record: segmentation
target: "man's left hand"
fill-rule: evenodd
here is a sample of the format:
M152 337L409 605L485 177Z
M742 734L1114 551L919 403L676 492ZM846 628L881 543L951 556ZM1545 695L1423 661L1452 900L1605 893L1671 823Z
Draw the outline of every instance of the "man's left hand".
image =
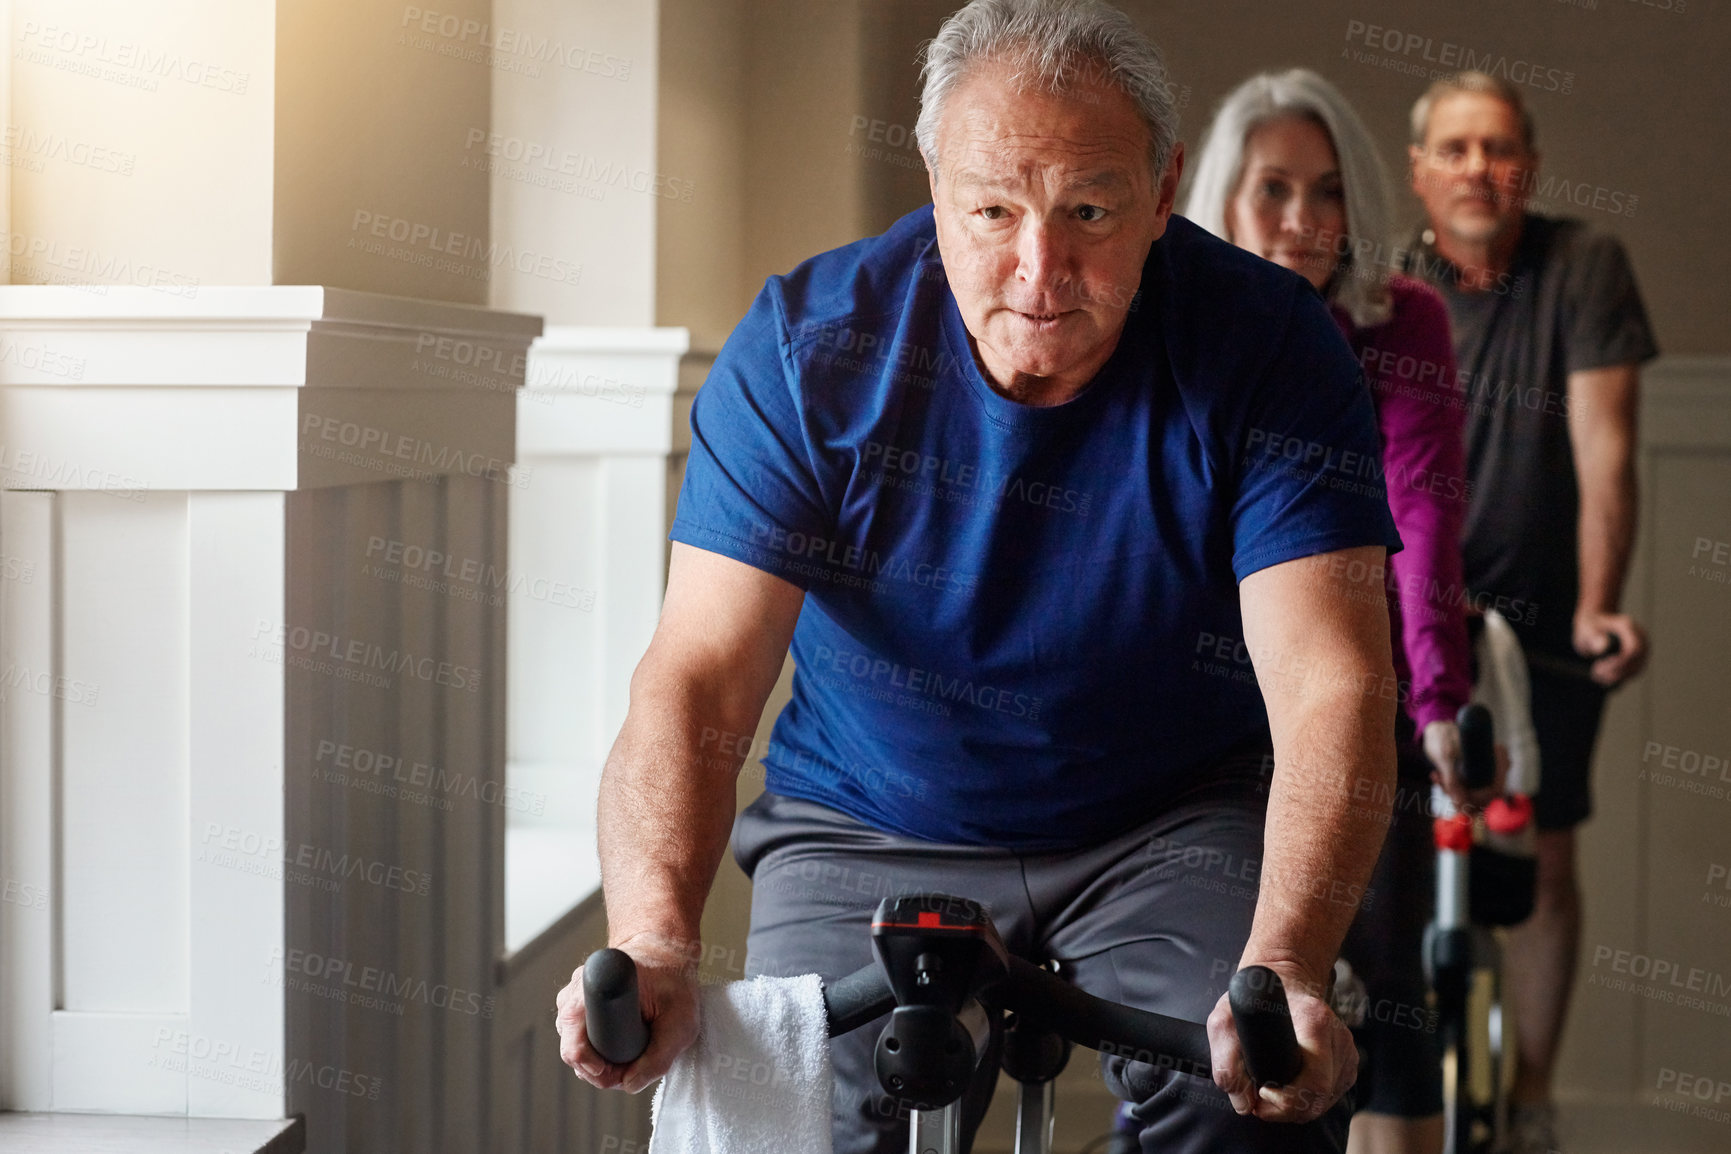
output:
M1627 614L1598 612L1582 609L1575 614L1573 626L1574 647L1582 656L1591 658L1606 651L1610 637L1615 636L1620 645L1618 653L1596 658L1589 667L1592 679L1602 686L1613 687L1640 672L1646 663L1648 655L1646 635L1637 622Z
M1285 986L1296 1037L1304 1059L1297 1081L1283 1086L1254 1085L1246 1069L1227 996L1223 994L1207 1021L1214 1081L1227 1094L1235 1111L1272 1122L1306 1123L1315 1120L1335 1104L1357 1080L1358 1052L1351 1032L1325 1001L1326 986L1311 981L1289 964L1266 963L1280 975Z

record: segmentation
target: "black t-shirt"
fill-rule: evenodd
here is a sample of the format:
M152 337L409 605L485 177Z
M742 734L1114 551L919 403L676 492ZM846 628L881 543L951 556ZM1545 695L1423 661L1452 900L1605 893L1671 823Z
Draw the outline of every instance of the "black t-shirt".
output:
M1453 265L1422 244L1412 248L1407 270L1436 286L1448 307L1457 362L1456 399L1465 409L1466 458L1471 491L1463 537L1465 582L1480 607L1498 607L1530 644L1557 654L1572 654L1572 620L1578 592L1578 489L1568 426L1567 376L1571 372L1646 361L1658 352L1627 254L1615 237L1589 229L1582 221L1527 214L1512 266L1489 291L1461 291Z

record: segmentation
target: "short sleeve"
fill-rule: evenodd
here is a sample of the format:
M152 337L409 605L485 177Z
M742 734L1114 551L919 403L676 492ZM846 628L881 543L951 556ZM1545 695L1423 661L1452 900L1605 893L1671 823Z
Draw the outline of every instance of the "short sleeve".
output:
M1568 372L1643 362L1657 355L1658 350L1628 256L1618 239L1606 233L1584 234L1572 256L1565 281L1565 355Z
M810 585L797 558L809 555L808 542L828 536L832 526L817 481L797 380L790 367L784 324L773 279L759 294L748 313L729 337L694 401L691 412L691 447L670 539L740 560L806 589Z
M1284 333L1254 388L1236 439L1238 485L1232 511L1233 569L1239 581L1258 570L1306 556L1359 546L1380 545L1395 553L1402 547L1387 502L1375 409L1357 363L1319 296L1300 291Z

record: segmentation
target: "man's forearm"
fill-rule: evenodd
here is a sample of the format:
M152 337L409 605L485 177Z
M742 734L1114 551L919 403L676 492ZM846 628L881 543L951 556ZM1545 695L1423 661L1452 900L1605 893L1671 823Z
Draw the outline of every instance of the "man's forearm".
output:
M1569 428L1579 499L1577 526L1579 574L1577 612L1617 613L1632 549L1636 515L1636 432L1638 416L1639 376L1635 365L1616 365L1571 373L1568 380L1571 419Z
M1636 481L1632 458L1625 453L1620 458L1596 464L1607 476L1582 475L1578 527L1580 580L1577 606L1583 611L1617 613L1632 549L1636 515Z
M683 684L669 683L634 692L631 710L604 768L598 804L598 841L611 944L617 945L639 934L651 934L695 948L704 904L727 844L735 812L735 783L743 755L735 751L750 743L705 741L704 734L750 735L759 719L727 716L729 709Z
M1259 899L1244 962L1291 962L1313 981L1324 983L1346 932L1361 903L1370 897L1365 890L1386 832L1396 779L1392 716L1392 683L1370 675L1359 690L1343 689L1297 709L1275 735L1276 762L1267 813Z

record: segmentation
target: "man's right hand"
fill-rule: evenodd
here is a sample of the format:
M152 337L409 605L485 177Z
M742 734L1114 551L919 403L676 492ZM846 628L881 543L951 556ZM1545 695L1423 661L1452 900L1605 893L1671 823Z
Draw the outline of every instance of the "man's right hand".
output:
M608 1062L594 1049L588 1037L583 996L583 966L579 966L556 998L556 1025L561 1044L561 1057L584 1080L601 1089L621 1088L635 1095L666 1073L675 1059L695 1042L699 1026L697 969L692 951L684 944L669 938L641 933L615 945L636 961L641 1009L649 1027L649 1045L643 1054L627 1067Z

